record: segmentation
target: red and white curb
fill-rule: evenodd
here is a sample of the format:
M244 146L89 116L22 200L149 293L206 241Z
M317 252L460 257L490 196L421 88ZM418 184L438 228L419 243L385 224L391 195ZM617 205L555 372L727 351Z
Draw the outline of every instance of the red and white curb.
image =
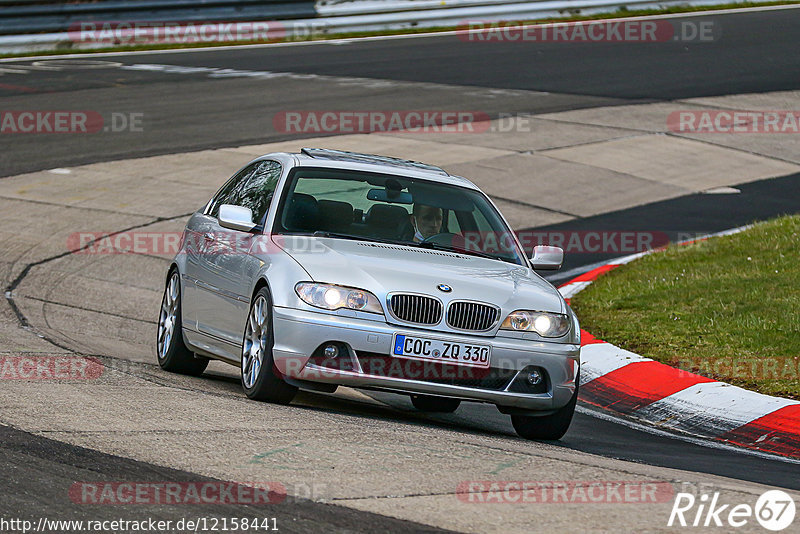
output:
M800 402L761 394L665 365L605 342L582 330L581 335L581 380L580 399L589 404L638 419L668 430L677 430L694 435L769 453L800 459ZM583 274L560 286L559 290L567 301L603 274L653 251L648 251L612 260ZM748 227L743 227L708 236L704 238L736 233Z

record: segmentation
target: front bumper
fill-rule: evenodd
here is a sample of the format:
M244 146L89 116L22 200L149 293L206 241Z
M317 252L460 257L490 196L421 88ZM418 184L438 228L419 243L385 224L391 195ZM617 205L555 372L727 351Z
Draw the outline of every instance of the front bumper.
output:
M530 411L551 411L566 405L575 392L575 380L578 372L580 346L575 344L552 343L501 337L477 337L464 334L440 333L436 331L389 324L385 322L274 306L273 315L275 337L273 351L276 367L287 377L304 381L341 385L359 388L375 388L407 393L429 394L492 403L502 407ZM508 386L498 389L485 389L478 380L470 387L426 378L425 373L414 378L371 373L369 366L361 366L357 362L367 355L380 355L390 361L394 333L414 336L441 337L460 342L488 344L492 346L491 362L492 370L509 376ZM341 343L349 349L349 355L356 363L354 367L334 369L320 366L311 356L324 342ZM535 366L545 370L548 381L544 391L533 393L509 391L517 373L528 366ZM416 360L409 362L423 364Z

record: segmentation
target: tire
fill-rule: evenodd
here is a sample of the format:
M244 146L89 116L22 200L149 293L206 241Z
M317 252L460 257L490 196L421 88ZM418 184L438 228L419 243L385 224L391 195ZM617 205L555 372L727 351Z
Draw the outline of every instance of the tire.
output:
M242 347L241 370L241 383L247 397L253 400L264 401L281 404L289 404L294 397L297 391L296 387L286 383L282 378L275 365L272 352L274 341L271 298L268 290L265 286L258 291L252 301L246 324Z
M572 420L578 397L578 382L576 377L576 390L569 402L563 407L551 415L539 417L535 416L517 415L512 415L511 418L513 426L519 436L531 440L558 440L564 436L568 429Z
M425 412L452 413L460 406L461 400L457 399L448 398L423 395L411 395L411 402L417 410Z
M209 359L197 358L185 345L182 333L182 312L180 288L180 276L178 270L173 268L168 277L162 301L158 324L157 341L156 347L158 362L161 368L170 372L198 376L204 372L209 362Z

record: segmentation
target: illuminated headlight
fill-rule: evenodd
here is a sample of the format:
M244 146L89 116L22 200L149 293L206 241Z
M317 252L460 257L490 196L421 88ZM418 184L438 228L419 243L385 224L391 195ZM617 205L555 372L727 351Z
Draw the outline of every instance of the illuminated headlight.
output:
M570 325L570 321L568 315L522 310L511 312L501 326L501 329L517 331L530 331L538 333L541 337L555 338L564 336L569 331Z
M364 290L328 284L305 282L300 282L295 287L296 293L303 301L312 306L329 310L337 310L342 308L375 313L383 313L383 310L377 298L372 294Z

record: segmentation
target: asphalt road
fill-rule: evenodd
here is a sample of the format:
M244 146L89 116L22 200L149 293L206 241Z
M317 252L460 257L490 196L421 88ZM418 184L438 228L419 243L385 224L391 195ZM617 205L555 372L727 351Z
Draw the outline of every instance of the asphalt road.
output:
M548 92L613 99L649 100L670 100L701 96L794 89L797 83L798 61L789 51L796 47L800 9L674 18L664 22L675 26L711 23L711 39L707 41L673 41L645 43L585 42L469 42L462 36L451 35L425 38L358 42L342 45L240 50L185 54L159 54L159 62L180 65L198 65L238 69L298 72L332 76L349 76Z
M78 493L70 491L78 480L93 484L122 480L148 480L158 484L170 483L199 486L206 483L223 482L174 469L157 466L62 443L0 425L0 492L2 516L7 520L11 517L37 524L42 517L52 520L87 521L141 521L146 518L156 521L171 521L174 526L181 520L204 518L251 518L266 519L281 532L301 533L314 532L351 532L372 533L378 531L411 533L422 532L447 532L429 526L334 505L324 505L290 495L284 497L270 496L274 503L234 504L203 504L202 509L165 503L142 505L135 508L97 504L76 505L63 497L69 494L79 500ZM81 530L74 528L48 529L43 532L71 532Z
M34 143L29 136L4 137L0 160L0 177L54 167L131 157L276 141L298 136L275 130L272 121L276 113L289 109L336 110L448 109L481 111L493 117L501 113L541 113L586 107L729 94L796 89L800 75L800 59L790 51L796 49L800 8L666 19L670 25L711 23L714 39L706 42L600 43L572 42L466 42L455 35L329 44L243 48L210 51L152 52L102 58L122 65L149 64L216 69L200 72L77 67L75 63L15 61L0 64L0 101L6 110L61 109L98 111L109 121L111 113L142 113L145 132L120 132L113 135L37 135ZM271 77L252 77L267 72Z
M800 175L795 175L763 180L737 186L739 194L694 194L594 216L576 219L562 223L535 228L536 232L560 232L590 230L603 230L658 231L663 238L672 241L683 241L741 226L780 215L800 212ZM551 281L563 282L565 278L574 277L569 271L619 256L613 253L590 253L585 251L577 254L566 254L562 271L547 276Z
M490 114L556 111L586 107L736 93L800 89L800 61L795 53L800 9L706 16L716 25L720 38L708 43L591 44L579 43L466 43L453 36L333 44L185 52L159 52L102 58L117 63L95 68L29 60L0 64L0 106L4 110L49 109L91 109L102 113L144 113L147 131L89 135L0 136L0 176L107 160L265 142L298 137L273 128L273 114L288 109L477 109ZM580 413L560 446L615 458L800 489L798 466L731 451L707 448ZM551 227L560 229L607 228L637 220L644 228L671 232L714 231L782 213L800 211L797 176L741 186L742 194L731 197L695 195ZM55 469L76 469L85 462L71 459L91 452L0 428L0 462L14 473L14 485L3 484L2 506L24 503L11 495L38 494L48 486ZM462 409L453 416L414 415L432 425L446 424L471 432L510 433L507 417L479 408ZM141 470L161 469L104 456L99 462L108 473L127 468L134 479ZM211 68L201 72L167 72L162 68L124 68L144 64ZM339 511L328 508L328 514L308 519L310 527L337 521ZM568 268L576 268L605 258L577 254L569 259ZM390 406L382 415L392 418L393 410L408 411L405 401L379 397ZM394 530L400 527L372 514L363 525ZM297 74L273 76L251 74L263 71ZM80 473L67 473L63 480L80 480ZM289 514L307 513L300 502ZM35 440L34 452L23 450L28 441ZM352 515L342 525L365 520Z

